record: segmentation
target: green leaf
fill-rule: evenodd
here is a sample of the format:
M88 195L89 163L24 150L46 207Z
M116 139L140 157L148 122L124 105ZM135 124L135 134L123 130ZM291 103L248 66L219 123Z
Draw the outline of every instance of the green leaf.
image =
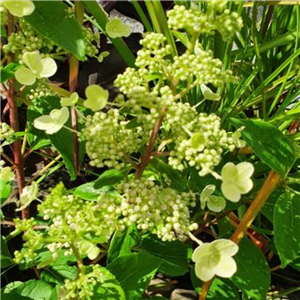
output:
M29 297L30 299L39 300L50 300L52 296L52 294L54 287L53 285L45 282L41 280L30 280L28 281L23 283L19 285L14 289L11 291L21 296ZM15 298L15 300L19 299Z
M16 292L5 293L1 292L1 300L30 300L33 298L25 297L20 295Z
M141 243L138 248L149 253L158 258L161 259L162 262L158 270L167 275L172 276L179 276L184 274L188 271L188 267L187 254L188 249L187 245L186 245L179 241L163 242L153 235L144 239L143 239Z
M231 119L232 123L237 127L245 126L245 127L241 134L247 145L251 147L257 156L271 168L276 172L282 176L283 176L289 171L293 164L295 160L295 155L293 146L289 139L279 130L274 126L262 120L243 120Z
M238 300L240 299L237 288L235 286L229 279L217 278L216 277L213 281L211 286L207 295L207 299L216 300L221 300L225 299L230 300ZM191 273L191 280L194 288L197 293L200 293L203 283L196 275L194 270L192 270Z
M91 300L97 300L101 299L106 300L126 300L125 293L119 282L116 279L114 275L105 268L101 267L102 278L100 278L104 281L100 283L95 286L94 290L94 294L91 298Z
M128 228L124 231L117 231L115 232L111 241L110 246L108 251L107 262L109 263L111 262L118 257L129 254L131 254L131 249L134 245L138 244L137 243L138 236L136 227L134 224Z
M4 67L1 67L1 83L2 83L8 80L13 78L14 76L15 71L20 67L20 65L16 63L10 63Z
M0 184L0 190L1 204L3 204L7 199L11 193L12 189L11 184L10 182L2 181L1 179Z
M63 128L54 134L48 135L44 133L44 132L33 127L33 121L39 117L45 115L49 114L53 109L57 109L61 108L60 103L60 98L52 96L48 96L33 100L28 107L27 113L27 117L28 131L37 138L33 139L32 137L28 140L31 147L35 146L39 142L43 140L49 139L53 145L59 152L62 156L66 166L70 174L72 180L76 179L76 173L74 164L73 151L73 133L65 128ZM84 144L80 143L79 151L80 161L83 161L85 150ZM71 126L71 120L69 119L65 125L70 128Z
M268 264L263 254L251 241L244 237L239 245L239 251L234 257L237 264L237 271L234 275L230 280L238 287L249 300L262 300L266 299L266 295L270 285L270 272Z
M58 266L53 266L46 269L42 271L40 275L40 279L44 281L49 283L62 284L66 278L72 281L76 280L77 273L77 269L75 266L61 265L56 265Z
M164 177L167 177L167 180L171 180L170 185L170 187L180 191L186 191L187 183L187 179L184 173L174 169L169 165L161 160L156 158L154 158L150 161L149 165L149 169L156 172Z
M102 187L106 186L110 186L114 185L118 183L124 178L126 173L127 173L128 169L120 170L110 169L112 170L108 170L102 173L96 181L95 180L94 187L95 189L99 189Z
M80 197L82 199L92 201L97 201L99 197L99 196L103 191L104 190L94 188L94 182L91 182L81 185L78 187L73 191L73 195Z
M300 256L300 195L295 194L288 191L281 195L280 195L276 202L274 212L274 241L283 267L284 267L295 259Z
M157 258L145 252L140 252L142 253L137 253L118 257L111 263L107 267L110 272L115 275L117 280L119 281L125 292L126 298L132 300L139 299L153 277L160 265L161 261Z
M12 260L12 258L7 246L6 241L7 240L3 237L5 236L1 236L1 268L5 268L10 266L14 264Z
M83 60L85 56L84 41L83 29L75 18L70 16L67 10L67 6L61 1L35 1L35 8L34 12L30 15L24 18L36 31L48 38L52 40L56 43L61 47L72 54L80 60Z

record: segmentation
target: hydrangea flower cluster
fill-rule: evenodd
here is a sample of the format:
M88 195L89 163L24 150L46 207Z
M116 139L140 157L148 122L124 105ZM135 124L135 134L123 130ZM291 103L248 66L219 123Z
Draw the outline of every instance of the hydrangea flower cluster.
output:
M132 224L136 224L138 229L156 234L163 241L172 241L177 239L182 240L186 238L190 230L197 230L197 223L190 224L190 212L189 207L193 207L196 205L195 196L193 193L179 193L172 189L156 185L154 182L146 179L140 179L118 185L117 189L122 196L121 210L123 218L119 221L127 227L128 227Z
M199 115L187 120L185 118L181 120L179 116L183 115L181 111L175 110L176 106L171 110L175 118L167 116L167 121L171 129L174 130L174 141L175 145L170 154L169 163L174 169L182 170L186 167L185 163L199 170L199 175L202 176L213 172L213 168L219 164L221 160L221 156L224 150L233 150L235 147L233 140L221 127L220 118L214 114L208 115L204 113L200 113ZM189 116L195 115L196 112L186 104L182 106L188 111L190 111Z
M101 112L97 112L92 116L87 117L86 123L81 135L81 139L86 139L86 149L90 159L90 165L98 167L106 167L120 169L125 166L126 156L139 150L143 139L143 130L139 127L133 129L129 129L125 126L129 123L119 114L119 110L115 109L111 109L107 113Z
M21 18L18 22L19 26L18 32L12 33L8 39L8 43L2 47L5 53L13 52L11 53L16 53L20 63L22 63L22 54L29 52L38 50L42 52L49 57L53 57L64 50L53 41L42 35L32 28L31 25ZM84 41L85 47L85 59L88 59L88 57L96 57L98 53L98 49L100 41L100 33L95 33L89 28L83 28Z
M217 15L201 12L196 5L194 10L193 6L189 9L182 5L176 5L173 9L168 12L168 24L171 29L178 30L184 29L185 30L192 35L195 34L209 33L214 30L218 30L221 34L223 39L226 41L230 40L242 27L242 18L235 12L230 12L226 7L227 1L207 1L207 10L210 11L215 10L222 14L217 14Z
M107 281L111 280L112 282L115 278L107 269L103 268L99 265L92 265L90 272L84 273L80 273L78 278L75 280L68 280L70 279L65 280L64 285L60 288L59 299L63 300L67 300L80 299L78 300L92 299L94 295L95 289L97 285L100 285ZM105 287L103 287L103 296L108 296L105 293ZM118 297L118 295L115 296Z
M4 122L0 122L0 137L1 141L7 140L9 142L12 140L14 133L13 129L6 123Z

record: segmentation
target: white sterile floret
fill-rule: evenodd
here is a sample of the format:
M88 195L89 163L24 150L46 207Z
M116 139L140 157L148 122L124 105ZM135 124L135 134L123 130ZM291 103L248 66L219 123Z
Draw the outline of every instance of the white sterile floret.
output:
M60 109L55 109L51 111L49 115L44 115L35 119L33 123L34 127L38 129L43 130L48 134L53 134L59 131L64 125L67 121L69 117L69 111L67 107L64 107L59 110Z
M33 52L27 52L23 54L22 59L24 63L27 67L21 67L15 71L15 77L17 81L24 85L30 85L34 84L37 78L46 78L50 77L55 74L57 70L57 66L53 58L42 58L38 50Z
M237 268L236 263L232 257L234 255L238 252L238 245L233 242L234 241L223 239L213 241L212 243L204 243L197 247L194 251L192 256L192 260L196 263L195 268L195 272L197 277L204 281L208 281L212 279L215 275L225 278L229 278L236 272Z
M84 101L84 106L90 109L95 112L100 110L104 108L107 102L109 95L108 91L97 85L91 85L86 88L85 92L87 99L88 100Z
M127 37L131 34L131 28L126 24L121 21L123 20L117 19L112 19L106 23L106 31L108 35L112 38L116 38Z
M34 3L32 1L26 0L1 0L1 5L5 7L11 14L17 17L21 17L29 15L34 11L35 7Z
M60 102L61 106L74 106L78 101L79 97L77 93L75 92L71 94L70 97L65 98L61 98Z
M254 171L254 168L252 164L248 162L244 162L237 164L239 165L235 165L230 162L225 164L221 172L222 182L221 189L223 194L225 198L233 202L237 202L241 199L241 194L245 194L249 192L253 187L253 183L250 177L251 177Z
M204 209L207 203L208 210L209 208L211 211L218 212L222 211L225 207L226 206L226 202L224 198L219 196L211 195L214 193L216 186L211 184L211 185L206 186L201 193L200 198L201 205L201 209Z

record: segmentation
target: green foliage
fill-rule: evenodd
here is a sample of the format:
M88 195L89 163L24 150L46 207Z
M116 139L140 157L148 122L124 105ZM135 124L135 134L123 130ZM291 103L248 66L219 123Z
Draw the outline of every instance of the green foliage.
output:
M131 300L139 299L153 277L160 265L161 261L154 256L144 252L140 252L142 253L137 253L121 256L112 261L108 266L108 270L115 275L118 281L119 281L125 292L127 299L133 299Z
M283 176L287 173L295 162L295 158L294 149L292 144L288 138L278 130L275 126L271 125L266 122L262 120L231 120L237 126L245 126L242 132L243 137L247 143L253 150L257 156L271 168L279 174Z
M286 5L282 2L204 1L175 1L172 7L165 9L166 3L147 1L143 7L136 1L131 2L145 27L144 35L130 34L130 28L119 19L110 19L99 1L28 1L20 3L4 0L1 15L1 46L3 50L1 72L3 111L1 127L1 183L2 223L5 237L1 238L1 259L4 287L1 292L2 299L47 300L115 300L166 299L167 295L158 296L159 289L170 288L175 279L179 289L183 281L191 280L197 293L207 293L206 299L266 299L270 286L279 296L298 290L289 286L290 270L299 271L300 240L299 151L299 57L300 9L298 5ZM270 270L280 260L283 283L271 282ZM157 273L166 281L156 285L151 281ZM117 52L126 65L113 66ZM29 270L34 268L39 277L34 281ZM66 168L69 173L71 182L62 175ZM208 292L208 284L199 279L212 281ZM86 99L81 98L85 89Z
M45 1L41 2L35 2L35 9L33 13L25 18L26 22L27 22L38 32L51 40L55 42L64 49L72 54L80 60L83 60L85 55L84 40L83 30L76 19L67 14L67 8L65 4L60 1Z
M137 247L140 249L160 259L161 263L159 269L159 271L167 275L172 276L177 276L184 275L188 270L187 252L188 248L187 246L178 241L170 242L163 242L154 236L150 236L142 240L141 244Z
M279 196L276 202L274 209L274 241L283 267L287 266L291 262L300 256L300 235L299 231L300 225L300 195L292 192L287 191Z
M260 300L266 299L266 295L269 288L270 282L270 273L269 269L268 264L262 252L248 239L244 238L241 242L239 248L239 252L235 257L237 264L237 271L235 275L230 279L243 293L247 299Z

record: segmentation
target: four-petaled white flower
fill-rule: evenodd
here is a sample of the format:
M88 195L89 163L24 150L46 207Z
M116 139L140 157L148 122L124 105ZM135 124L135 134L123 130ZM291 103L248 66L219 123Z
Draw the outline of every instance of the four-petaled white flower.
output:
M21 17L29 15L34 11L35 7L34 3L32 1L26 0L2 0L1 3L1 5L7 9L12 15L19 17Z
M195 272L197 277L204 281L208 281L216 275L225 278L229 278L236 272L237 268L236 263L232 257L234 255L238 252L238 245L233 242L233 241L225 239L220 239L214 241L210 243L204 243L197 247L193 252L192 259L195 263Z
M53 58L42 58L38 51L33 52L27 52L23 54L22 59L24 63L27 67L23 66L16 70L15 77L17 81L24 85L31 85L35 83L36 79L45 78L50 77L55 74L57 70L57 66Z
M254 168L252 164L248 162L243 162L238 164L237 166L230 162L225 164L221 172L221 180L223 181L221 185L221 190L225 198L233 202L237 202L241 199L241 194L245 194L249 192L253 187L253 183L250 177L251 177L254 171Z
M35 119L33 124L35 128L42 130L44 129L47 134L53 134L59 131L64 125L67 121L69 117L69 111L67 107L64 107L60 109L55 109L51 111L49 115L44 115L39 117Z
M211 185L206 186L201 193L200 198L201 205L201 209L204 209L207 203L208 210L209 208L211 211L218 212L222 211L225 207L226 206L226 202L224 198L219 196L212 195L214 192L216 188L215 185L209 184Z

